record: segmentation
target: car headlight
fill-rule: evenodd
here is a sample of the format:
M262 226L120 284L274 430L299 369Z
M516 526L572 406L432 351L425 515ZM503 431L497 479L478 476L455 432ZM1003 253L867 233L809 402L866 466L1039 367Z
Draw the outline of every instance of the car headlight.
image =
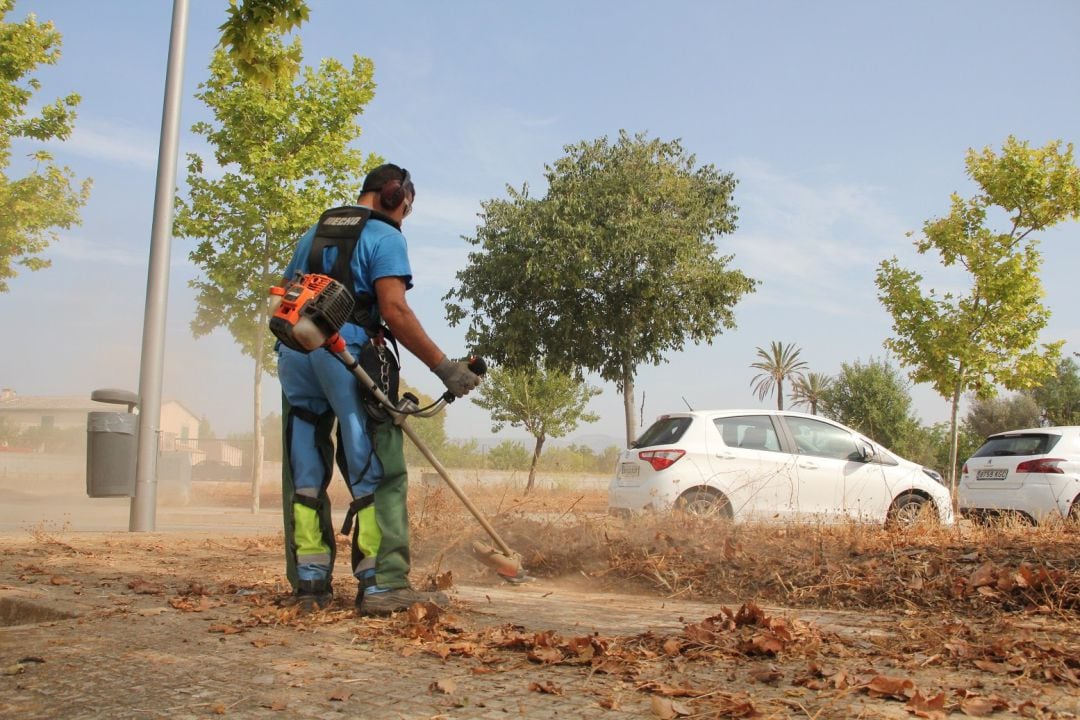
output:
M946 484L941 474L936 471L932 469L927 467L923 467L922 470L926 475L940 484L944 485Z

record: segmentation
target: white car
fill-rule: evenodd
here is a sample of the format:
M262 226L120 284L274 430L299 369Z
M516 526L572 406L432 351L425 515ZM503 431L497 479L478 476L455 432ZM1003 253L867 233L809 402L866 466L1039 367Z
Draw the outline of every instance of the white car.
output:
M978 518L1003 514L1019 514L1032 523L1041 523L1052 517L1080 520L1080 426L1023 429L991 435L963 466L958 491L958 504L962 514Z
M951 498L938 473L901 458L857 432L825 418L794 412L756 409L679 412L660 416L628 450L623 450L609 488L609 513L618 515L675 508L698 514L718 514L732 519L837 521L841 520L904 525L916 520L928 508L943 525L953 523Z

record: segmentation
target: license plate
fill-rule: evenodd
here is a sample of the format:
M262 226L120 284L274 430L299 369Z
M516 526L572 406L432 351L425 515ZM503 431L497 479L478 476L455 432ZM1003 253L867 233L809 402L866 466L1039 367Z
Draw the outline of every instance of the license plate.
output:
M640 473L640 468L635 462L625 462L621 463L619 473L620 477L637 477Z
M977 471L976 478L980 481L1006 480L1008 473L1008 469L1001 468L1003 469L981 469Z

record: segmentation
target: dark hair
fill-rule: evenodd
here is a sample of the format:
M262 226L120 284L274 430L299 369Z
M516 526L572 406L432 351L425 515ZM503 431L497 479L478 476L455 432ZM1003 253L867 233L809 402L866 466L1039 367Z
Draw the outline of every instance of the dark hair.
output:
M379 192L392 183L397 183L411 197L415 197L415 187L407 170L391 163L386 163L369 172L362 185L361 194L369 192Z

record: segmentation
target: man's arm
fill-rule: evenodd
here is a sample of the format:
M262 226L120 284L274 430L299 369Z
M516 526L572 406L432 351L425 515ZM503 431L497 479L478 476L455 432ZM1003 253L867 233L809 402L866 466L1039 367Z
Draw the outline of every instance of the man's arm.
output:
M402 278L390 276L377 279L374 283L379 313L390 329L396 340L426 365L432 370L446 356L428 335L406 301L406 284Z

